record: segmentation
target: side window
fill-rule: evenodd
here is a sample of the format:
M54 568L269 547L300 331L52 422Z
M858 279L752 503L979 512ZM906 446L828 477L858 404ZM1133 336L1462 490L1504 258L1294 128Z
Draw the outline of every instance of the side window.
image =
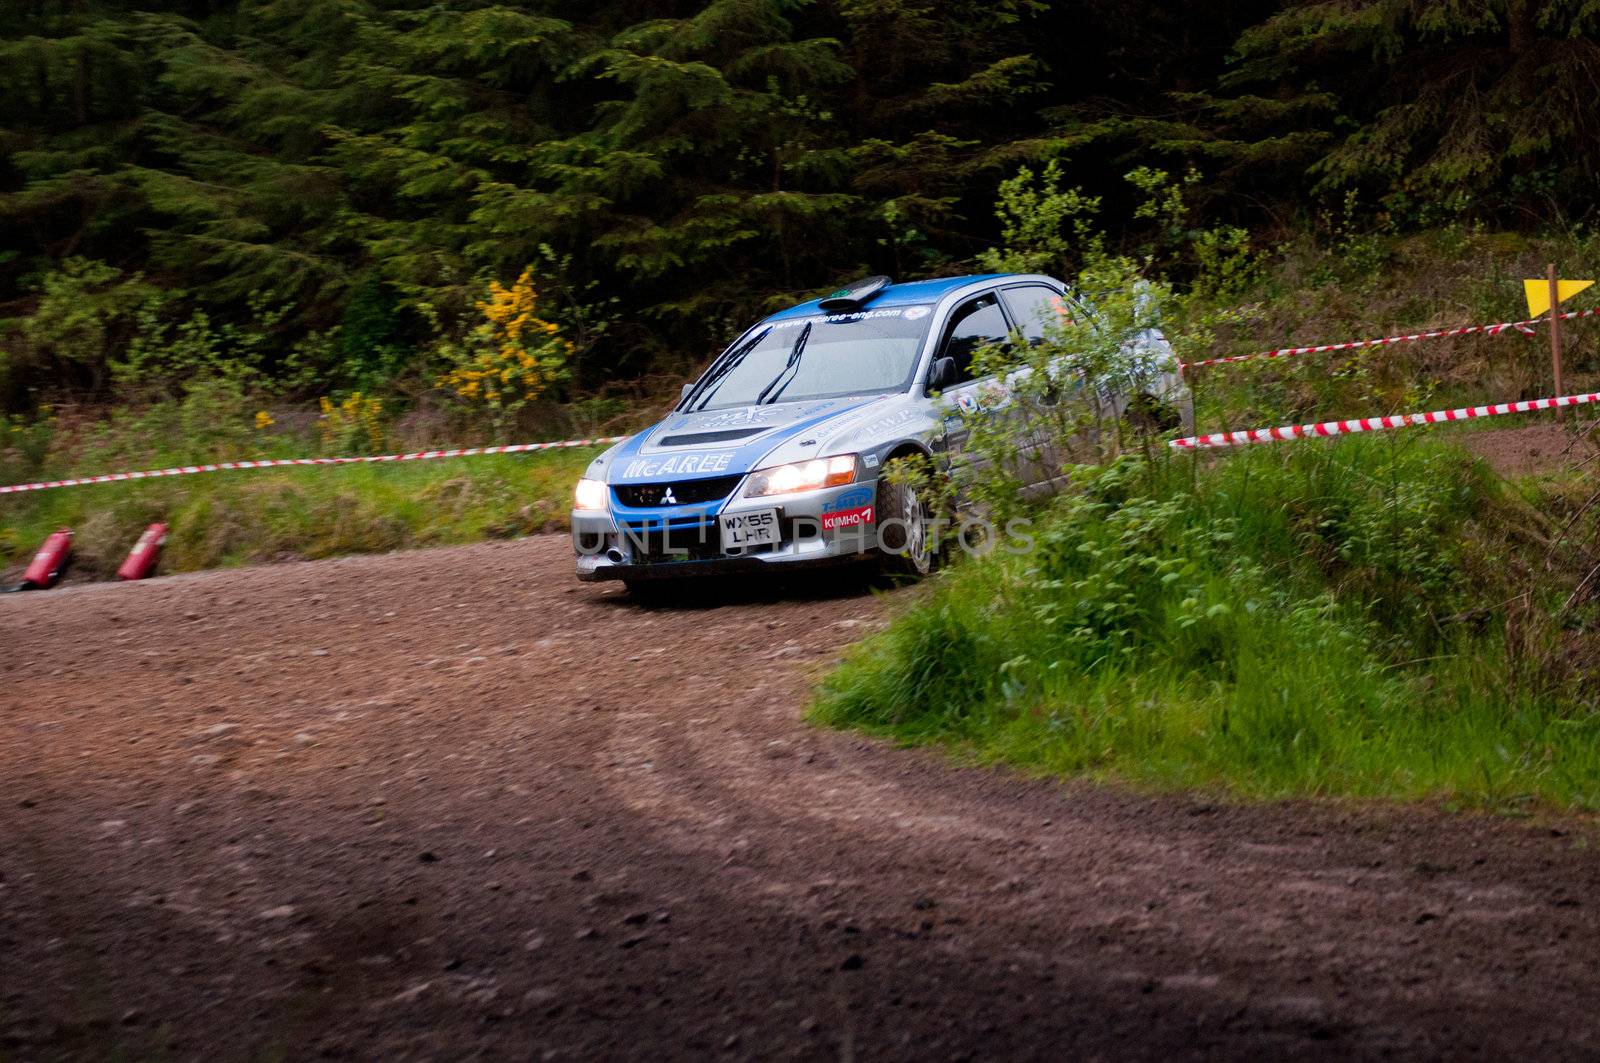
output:
M1030 345L1036 345L1044 341L1046 323L1058 320L1069 325L1073 322L1073 308L1071 302L1048 287L1030 286L1007 289L1003 292L1005 303L1023 336Z
M957 383L965 383L973 377L971 365L975 353L980 347L1006 343L1008 336L1008 325L995 293L987 293L962 305L953 313L939 357L951 357L956 361Z

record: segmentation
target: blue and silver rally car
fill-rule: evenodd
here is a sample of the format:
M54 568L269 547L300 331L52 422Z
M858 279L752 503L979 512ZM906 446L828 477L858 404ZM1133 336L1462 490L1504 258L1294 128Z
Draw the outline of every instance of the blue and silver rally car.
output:
M1038 343L1052 313L1091 319L1092 313L1059 281L1042 275L984 275L895 284L878 277L770 316L743 333L684 393L671 416L598 456L577 485L571 523L580 580L622 579L635 588L660 578L831 564L874 557L913 576L928 571L935 547L923 505L910 487L880 476L888 463L901 456L926 455L939 467L959 475L963 412L981 408L985 380L973 378L969 368L975 351L1019 336ZM1192 424L1192 402L1164 337L1150 329L1134 339L1149 370L1126 388L1103 396L1118 417L1135 401L1148 401Z

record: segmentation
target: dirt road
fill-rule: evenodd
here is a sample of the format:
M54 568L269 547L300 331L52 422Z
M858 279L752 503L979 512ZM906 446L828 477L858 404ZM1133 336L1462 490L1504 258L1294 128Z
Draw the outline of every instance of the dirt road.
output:
M618 591L571 583L565 541L557 539L173 577L141 585L82 585L0 601L0 1058L563 1058L705 1056L804 1058L1381 1056L1600 1056L1600 849L1592 823L1560 829L1424 812L1326 807L1253 808L1030 781L799 724L808 678L887 607L838 583L783 602L760 596L691 611L640 610Z

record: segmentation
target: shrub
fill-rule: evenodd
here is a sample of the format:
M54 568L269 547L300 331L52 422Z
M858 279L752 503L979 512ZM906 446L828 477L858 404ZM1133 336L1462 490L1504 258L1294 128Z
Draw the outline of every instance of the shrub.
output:
M374 454L382 452L385 440L383 421L383 404L381 400L356 392L339 401L324 397L319 400L321 414L318 425L322 446L327 452L340 454L355 453Z
M537 301L530 267L508 289L496 281L490 283L488 300L476 303L484 319L461 344L442 343L438 351L448 365L438 384L451 390L460 403L489 411L500 427L525 404L541 397L569 376L568 363L574 346L561 336L559 326L536 315Z
M1499 804L1532 796L1587 807L1600 805L1600 699L1592 693L1592 642L1558 617L1567 584L1549 578L1544 545L1525 535L1522 503L1478 463L1434 441L1357 440L1240 453L1209 468L1200 459L1129 456L1077 475L1075 488L1041 513L1031 552L998 552L947 571L932 592L859 648L824 683L813 716L920 740L960 741L986 755L1048 768L1183 785L1220 785L1253 794L1341 793L1447 797ZM1577 582L1570 558L1555 562L1561 578ZM1523 581L1535 569L1548 575L1532 588Z

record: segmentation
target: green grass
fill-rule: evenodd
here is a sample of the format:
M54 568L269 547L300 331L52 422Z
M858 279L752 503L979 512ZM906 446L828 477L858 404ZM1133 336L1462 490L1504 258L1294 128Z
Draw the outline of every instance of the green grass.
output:
M510 537L566 527L572 486L599 447L515 455L491 455L410 463L215 472L160 480L73 487L0 498L0 568L22 563L50 531L62 526L75 529L75 570L101 576L112 574L145 526L160 519L172 527L162 558L162 572L183 571L291 557L310 558ZM160 462L127 467L152 468Z
M1002 552L954 566L882 633L864 643L824 682L812 719L916 742L948 743L977 756L1051 773L1171 788L1216 789L1253 797L1324 796L1441 800L1478 806L1600 808L1600 721L1592 689L1594 608L1559 609L1582 574L1578 558L1545 542L1584 485L1510 487L1445 442L1393 437L1241 451L1220 462L1129 460L1083 476L1077 489L1040 517L1027 553Z

